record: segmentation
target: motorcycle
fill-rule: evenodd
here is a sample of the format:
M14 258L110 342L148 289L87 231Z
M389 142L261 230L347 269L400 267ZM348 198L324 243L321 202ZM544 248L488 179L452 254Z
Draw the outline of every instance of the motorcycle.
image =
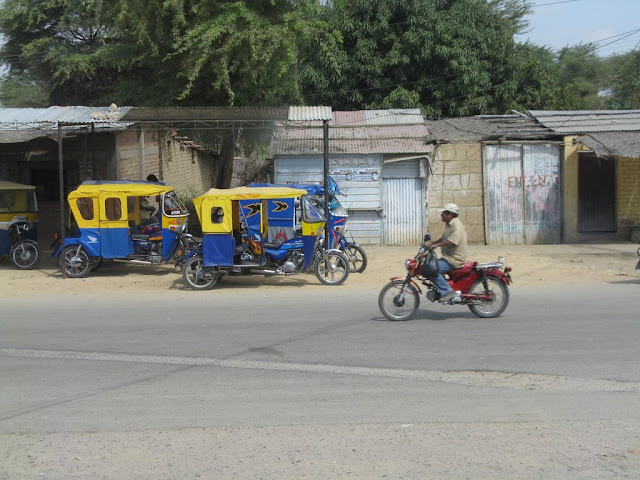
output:
M293 275L312 270L323 284L338 285L345 281L350 271L349 262L338 249L324 249L320 234L326 219L306 198L306 190L281 187L268 188L252 187L239 187L232 189L212 189L193 200L203 231L202 245L198 251L190 252L182 267L183 281L189 287L196 290L210 289L224 276L235 273L261 273L265 275ZM301 205L302 236L295 236L295 205L297 201Z
M445 304L452 305L467 305L471 312L480 318L493 318L502 314L507 307L510 297L508 287L512 282L510 273L512 268L504 265L504 260L500 257L498 262L480 263L476 261L468 261L461 267L450 271L445 274L449 277L448 282L458 294ZM431 280L423 275L423 264L430 248L426 243L431 239L428 233L415 258L404 261L407 272L406 277L392 277L389 283L384 286L379 295L378 303L381 311L388 320L402 321L411 319L416 313L420 304L420 298L423 293L418 281L426 288L426 298L433 303L440 299L440 293Z
M0 256L8 256L15 267L19 269L32 269L39 258L39 249L37 241L38 209L34 186L20 184L12 182L0 181Z

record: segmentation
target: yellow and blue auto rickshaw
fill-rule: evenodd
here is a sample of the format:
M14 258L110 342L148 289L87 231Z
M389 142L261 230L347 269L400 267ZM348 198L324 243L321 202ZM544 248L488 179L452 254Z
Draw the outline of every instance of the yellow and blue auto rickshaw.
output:
M186 231L189 213L171 186L145 181L123 181L85 181L68 195L71 223L69 231L65 236L64 245L60 245L54 254L59 260L60 266L67 277L83 277L98 266L103 259L140 264L156 265L173 261L178 265L182 255L191 245L191 237ZM157 203L157 217L146 220L142 216L144 202L148 198L154 198Z
M13 264L20 269L32 269L39 257L39 250L37 240L38 210L35 186L5 181L0 181L0 256L8 256Z
M322 232L326 221L322 213L309 201L305 190L282 187L240 187L231 189L212 189L192 200L201 223L203 235L201 249L189 253L182 266L184 283L192 289L201 290L212 288L222 277L232 272L248 273L257 272L266 275L293 275L312 269L322 283L330 285L343 284L350 272L349 262L342 252L336 249L324 250L322 239ZM300 211L300 218L296 218L296 211ZM296 233L299 225L301 234Z

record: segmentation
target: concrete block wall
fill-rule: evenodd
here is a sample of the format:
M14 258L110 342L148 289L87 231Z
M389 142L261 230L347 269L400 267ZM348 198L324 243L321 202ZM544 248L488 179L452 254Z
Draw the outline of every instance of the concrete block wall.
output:
M480 144L464 144L452 145L447 144L438 146L431 164L432 169L428 182L428 203L427 212L428 227L433 239L440 238L444 229L444 225L437 210L450 202L456 203L460 209L459 217L465 226L469 243L485 243L482 156L482 149Z
M617 202L618 234L622 240L630 240L633 230L640 227L640 159L624 158L618 158L617 173Z

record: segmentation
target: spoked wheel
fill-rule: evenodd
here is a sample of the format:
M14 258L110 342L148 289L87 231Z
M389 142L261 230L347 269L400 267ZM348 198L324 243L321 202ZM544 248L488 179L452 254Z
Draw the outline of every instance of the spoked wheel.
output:
M81 278L87 276L91 268L92 262L84 250L78 245L72 245L64 248L59 258L60 267L67 277L76 278Z
M378 303L381 311L387 319L394 321L403 321L411 319L418 310L420 302L420 297L417 289L410 283L402 294L402 290L405 283L403 280L395 280L384 286L379 295Z
M510 297L508 289L502 280L494 277L487 277L488 292L491 298L488 300L481 300L476 303L469 305L469 309L477 316L483 318L493 318L502 314L507 307ZM477 280L468 292L471 294L484 294L485 292L482 280Z
M349 260L351 272L362 273L366 268L368 264L368 259L366 254L362 247L353 245L348 245L346 249L345 254Z
M36 242L26 240L28 241L23 241L16 245L11 249L10 256L12 262L18 269L32 269L39 257L39 250Z
M185 284L192 289L197 290L204 290L211 289L217 282L220 277L213 267L205 267L203 258L200 256L193 256L184 263L182 267L182 273Z
M340 285L346 280L350 272L350 265L345 255L339 252L327 252L322 254L316 261L314 265L314 271L317 278L325 285Z

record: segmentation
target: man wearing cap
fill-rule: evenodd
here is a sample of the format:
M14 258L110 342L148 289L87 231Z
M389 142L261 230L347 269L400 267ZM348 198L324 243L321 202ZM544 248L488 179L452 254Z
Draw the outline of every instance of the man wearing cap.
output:
M463 266L467 259L467 237L465 229L462 223L458 217L459 209L457 205L453 203L447 203L443 208L438 210L441 214L442 221L447 223L441 238L428 245L432 248L441 247L441 256L438 260L440 273L436 276L430 278L438 289L441 295L440 302L446 303L457 295L442 274L459 267Z

